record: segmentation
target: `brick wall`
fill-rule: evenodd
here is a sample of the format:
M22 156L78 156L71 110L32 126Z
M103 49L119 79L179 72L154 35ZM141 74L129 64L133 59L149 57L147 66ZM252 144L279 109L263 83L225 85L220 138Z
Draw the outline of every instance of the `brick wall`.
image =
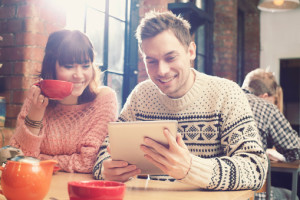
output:
M245 53L244 51L245 69L244 73L246 76L246 74L255 69L260 67L260 37L259 39L260 31L260 18L259 13L248 13L250 14L246 14L245 19Z
M0 3L0 65L0 83L1 85L0 96L4 96L6 100L6 119L5 124L6 130L3 130L5 137L9 137L12 133L12 128L14 128L16 124L16 119L22 105L27 90L34 81L34 77L41 68L41 64L44 54L44 49L49 33L64 27L66 19L64 11L60 8L56 6L48 0L1 0Z
M214 27L214 50L213 69L214 75L226 78L233 80L236 80L236 73L237 67L237 0L215 0L214 16L215 20Z

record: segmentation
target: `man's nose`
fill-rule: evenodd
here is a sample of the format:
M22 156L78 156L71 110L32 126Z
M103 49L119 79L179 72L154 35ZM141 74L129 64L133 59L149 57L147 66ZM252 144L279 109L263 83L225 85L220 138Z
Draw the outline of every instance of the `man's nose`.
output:
M165 76L165 73L166 75L169 71L169 67L168 63L164 62L165 61L160 61L158 65L157 74L160 76Z

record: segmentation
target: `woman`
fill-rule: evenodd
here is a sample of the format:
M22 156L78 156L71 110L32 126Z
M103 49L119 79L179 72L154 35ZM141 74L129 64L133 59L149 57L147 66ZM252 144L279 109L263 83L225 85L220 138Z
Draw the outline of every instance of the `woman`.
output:
M28 97L25 100L17 121L16 131L11 140L10 145L20 148L26 156L31 156L36 157L42 160L49 159L54 159L58 161L59 167L68 172L72 172L91 173L96 157L98 151L107 133L107 128L108 122L117 120L117 104L116 95L114 91L108 87L100 86L100 81L98 68L93 65L94 57L93 47L90 41L86 35L78 31L61 30L53 33L49 36L45 51L40 77L43 79L53 79L73 82L73 89L72 94L61 100L52 100L43 95L39 87L34 85L30 88Z

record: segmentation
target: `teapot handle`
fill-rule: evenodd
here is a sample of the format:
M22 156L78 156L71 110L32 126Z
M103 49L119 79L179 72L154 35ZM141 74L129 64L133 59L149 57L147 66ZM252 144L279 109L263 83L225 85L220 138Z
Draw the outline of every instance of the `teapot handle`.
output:
M2 166L0 166L0 170L3 171L4 169L4 167ZM3 195L4 195L2 189L0 189L0 194Z

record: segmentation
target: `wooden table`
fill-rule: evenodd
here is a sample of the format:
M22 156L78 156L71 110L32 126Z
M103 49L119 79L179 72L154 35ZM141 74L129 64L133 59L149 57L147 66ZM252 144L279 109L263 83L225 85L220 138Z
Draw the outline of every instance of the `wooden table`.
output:
M297 192L298 178L298 174L300 171L300 160L297 160L293 162L279 162L271 161L271 171L281 172L285 172L292 173L292 200L295 200L296 198Z
M254 196L254 191L249 190L237 191L199 191L198 188L177 182L164 182L151 180L141 179L134 178L126 183L126 191L124 200L172 200L181 200L185 199L194 200L198 199L213 200L219 199L226 200L239 200L248 199ZM67 186L68 181L81 180L91 180L93 179L91 174L80 174L59 172L54 175L52 180L50 190L46 196L45 200L69 200Z

